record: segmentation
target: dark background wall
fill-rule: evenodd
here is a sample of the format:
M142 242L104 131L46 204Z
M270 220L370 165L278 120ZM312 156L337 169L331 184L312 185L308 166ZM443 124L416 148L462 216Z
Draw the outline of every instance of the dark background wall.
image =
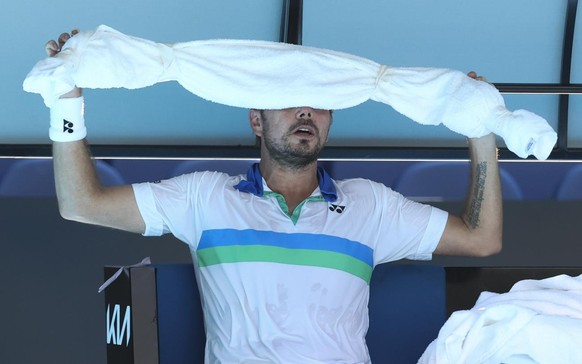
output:
M5 198L0 201L1 274L3 278L1 308L3 315L2 333L0 341L0 362L8 364L37 363L105 363L105 324L104 295L96 293L103 280L103 265L127 265L139 262L146 256L151 256L153 261L159 263L190 262L190 257L187 248L171 237L149 238L114 230L64 221L58 214L56 200L50 199Z

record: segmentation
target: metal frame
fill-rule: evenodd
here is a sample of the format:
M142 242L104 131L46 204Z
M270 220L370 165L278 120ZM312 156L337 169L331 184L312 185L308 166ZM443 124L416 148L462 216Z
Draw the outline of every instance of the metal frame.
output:
M252 146L164 146L154 145L146 146L118 145L90 145L92 155L97 159L162 159L175 160L186 159L215 160L260 159L259 148ZM320 160L334 160L338 161L361 160L468 160L468 149L463 147L454 148L442 147L348 147L328 146L321 152ZM51 158L51 145L24 145L20 146L0 145L0 158ZM547 161L582 162L582 148L571 149L564 151L555 149L550 155ZM518 157L512 152L505 148L499 148L499 160L510 161L539 162L532 157L525 160Z
M283 9L281 21L281 26L280 41L286 43L300 45L302 44L303 11L303 0L283 0Z
M582 94L582 84L570 84L570 75L572 60L572 52L578 0L568 0L567 6L563 42L560 84L522 83L494 83L501 93L534 94L559 94L558 137L557 146L549 156L549 160L575 161L582 160L582 148L568 148L568 119L570 94ZM253 146L180 146L158 145L91 145L91 151L96 158L113 159L259 159L259 149ZM366 147L326 147L321 156L325 160L410 160L425 159L429 160L444 159L467 159L467 148L440 148ZM303 0L283 0L281 20L280 42L302 45L303 9ZM50 145L14 145L0 145L0 157L21 157L46 158L52 155ZM517 156L505 149L500 149L500 159L509 160L520 160Z
M573 84L567 83L559 84L537 83L494 83L495 87L502 93L507 94L560 94L558 95L567 94L582 94L582 84Z
M578 0L568 0L565 23L562 53L562 58L560 83L567 86L570 85L573 43L577 9L578 4ZM559 100L558 129L558 150L565 152L568 150L568 132L569 98L569 94L561 94Z

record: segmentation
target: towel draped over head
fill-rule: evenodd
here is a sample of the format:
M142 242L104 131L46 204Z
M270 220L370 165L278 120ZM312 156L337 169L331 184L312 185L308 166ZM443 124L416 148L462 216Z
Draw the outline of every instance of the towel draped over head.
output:
M458 71L438 68L407 68L389 67L361 57L318 48L263 41L231 40L211 40L164 44L126 35L102 24L94 31L82 32L71 38L58 55L39 61L27 76L23 85L25 91L41 94L47 107L51 107L58 98L76 86L83 88L118 88L137 89L168 81L176 81L189 91L207 100L235 107L266 109L279 109L302 106L334 110L352 107L369 100L385 103L414 121L428 125L442 124L451 130L469 137L480 137L492 132L502 137L508 148L522 158L533 155L539 159L547 159L557 139L556 133L542 117L525 110L510 111L505 108L504 100L495 87L485 82L475 80Z

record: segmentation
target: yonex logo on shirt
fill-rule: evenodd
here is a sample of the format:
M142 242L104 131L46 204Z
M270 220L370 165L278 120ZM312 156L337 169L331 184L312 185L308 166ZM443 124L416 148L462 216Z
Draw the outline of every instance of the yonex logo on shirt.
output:
M330 204L331 206L329 208L330 211L334 211L340 214L344 211L346 206L331 204Z
M74 125L73 123L65 119L63 119L63 132L69 133L73 133L74 131L73 129Z

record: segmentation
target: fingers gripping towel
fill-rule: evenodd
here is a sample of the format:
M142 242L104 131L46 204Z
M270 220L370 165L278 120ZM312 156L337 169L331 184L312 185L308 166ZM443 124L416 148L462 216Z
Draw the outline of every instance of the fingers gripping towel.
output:
M502 137L510 150L523 159L532 154L539 159L547 159L557 139L557 135L543 118L524 110L510 111L506 109L502 96L491 84L471 79L461 72L447 69L388 67L364 58L323 49L264 41L216 40L163 44L126 35L106 26L101 26L94 31L80 33L71 38L57 56L45 59L36 64L26 78L23 85L25 91L41 94L47 106L51 107L58 98L76 86L84 88L141 88L168 81L177 81L187 90L207 100L235 107L273 109L301 106L335 110L352 107L369 100L385 103L416 122L428 125L444 124L448 128L467 137L479 137L492 132Z

